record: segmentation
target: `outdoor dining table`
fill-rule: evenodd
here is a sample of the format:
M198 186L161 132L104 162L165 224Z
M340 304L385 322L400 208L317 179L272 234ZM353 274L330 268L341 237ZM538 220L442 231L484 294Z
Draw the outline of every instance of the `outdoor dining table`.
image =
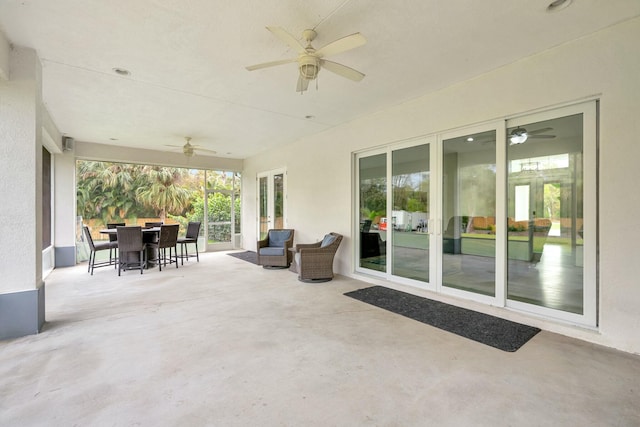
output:
M148 243L157 242L161 227L152 227L148 228L142 227L143 239L143 243ZM156 267L157 253L157 249L148 245L146 248L147 263L146 268ZM117 229L101 229L99 234L112 235L117 235ZM139 254L131 253L127 256L137 256Z

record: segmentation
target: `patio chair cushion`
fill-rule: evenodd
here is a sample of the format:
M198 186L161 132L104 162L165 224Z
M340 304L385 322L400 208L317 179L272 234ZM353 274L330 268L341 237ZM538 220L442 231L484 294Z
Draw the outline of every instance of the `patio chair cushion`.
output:
M330 245L334 242L336 238L334 235L328 234L326 235L325 235L321 243L320 248L325 247Z
M285 242L290 238L291 234L291 230L269 230L268 242L269 248L284 248ZM281 255L284 253L283 250L277 255Z
M284 247L264 247L259 249L259 251L260 255L267 256L283 256L284 254Z

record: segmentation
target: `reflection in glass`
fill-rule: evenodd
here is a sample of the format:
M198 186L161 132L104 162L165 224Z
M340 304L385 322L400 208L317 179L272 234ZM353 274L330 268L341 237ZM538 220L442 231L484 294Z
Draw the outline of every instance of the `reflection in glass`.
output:
M519 129L525 129L529 137L522 144L508 144L507 152L508 170L508 298L514 300L579 314L583 313L583 139L582 114L569 116L508 129L508 135Z
M491 296L495 296L495 255L496 177L496 134L494 130L451 139L443 140L443 185L442 204L444 225L442 243L443 251L442 264L442 280L444 286L460 289Z
M268 204L268 177L259 177L259 215L260 239L264 239L267 234L269 225Z
M392 240L392 275L428 282L429 278L429 236L427 232L429 205L428 193L430 180L429 165L429 144L392 151L392 177L393 207L391 224Z
M385 272L386 268L386 239L388 219L386 213L387 194L386 163L386 154L380 154L372 156L360 158L359 163L360 239L360 267Z
M273 176L274 184L274 210L273 214L274 220L274 229L282 229L284 224L284 174L280 173Z

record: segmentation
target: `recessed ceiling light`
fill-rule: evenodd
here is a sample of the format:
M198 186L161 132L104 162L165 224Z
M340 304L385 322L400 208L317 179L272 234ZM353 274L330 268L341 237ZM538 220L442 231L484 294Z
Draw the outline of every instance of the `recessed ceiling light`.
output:
M123 68L119 68L117 67L112 69L116 74L123 76L127 76L131 75L131 73L130 71Z
M553 0L547 7L546 11L549 12L555 12L563 9L569 6L572 2L572 0Z
M474 138L473 137L469 137L465 140L468 142L473 142L474 140Z
M108 138L112 141L117 141L118 139L119 138L115 138L111 137L112 138Z
M305 119L312 119L316 117L312 115L311 115L307 115L306 114Z

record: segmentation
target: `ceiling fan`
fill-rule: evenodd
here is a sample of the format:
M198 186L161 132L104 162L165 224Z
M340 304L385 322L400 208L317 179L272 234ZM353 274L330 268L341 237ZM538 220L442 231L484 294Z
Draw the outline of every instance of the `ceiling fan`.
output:
M201 152L207 152L213 154L217 153L215 151L201 148L197 145L191 144L190 142L192 138L190 137L185 137L186 142L183 146L171 145L165 145L171 147L182 148L183 154L187 157L192 157L196 151Z
M354 81L361 81L365 75L359 71L338 63L324 59L328 56L338 54L364 45L367 39L359 33L355 33L332 42L317 50L311 44L317 35L316 31L312 29L304 30L302 35L306 46L299 42L296 38L280 27L265 27L277 37L296 51L298 57L258 64L245 67L250 71L294 62L298 63L299 74L296 91L301 93L307 90L310 81L315 80L320 70L324 68L336 74Z
M521 144L530 139L551 139L556 137L556 135L543 134L546 132L552 131L554 129L549 127L535 130L529 131L522 127L518 127L509 132L509 137L510 145L514 145Z

